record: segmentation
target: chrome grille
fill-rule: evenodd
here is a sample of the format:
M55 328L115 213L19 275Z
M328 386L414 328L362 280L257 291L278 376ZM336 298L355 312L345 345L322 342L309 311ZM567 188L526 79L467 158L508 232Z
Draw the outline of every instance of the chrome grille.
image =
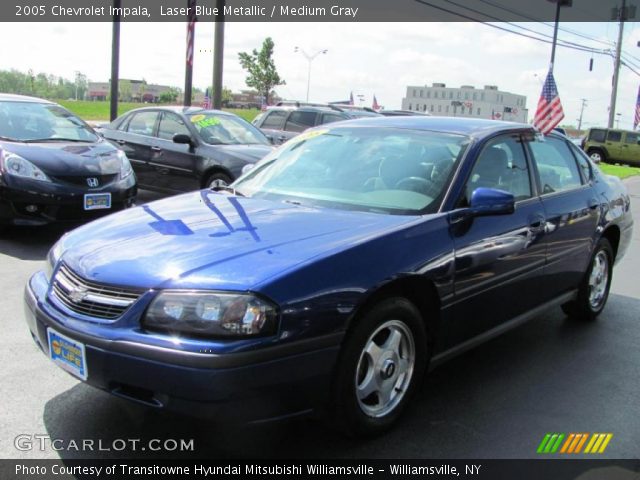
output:
M122 315L142 294L142 290L127 289L88 281L80 277L64 264L58 269L53 282L52 291L56 298L69 309L80 314L103 319L113 320Z

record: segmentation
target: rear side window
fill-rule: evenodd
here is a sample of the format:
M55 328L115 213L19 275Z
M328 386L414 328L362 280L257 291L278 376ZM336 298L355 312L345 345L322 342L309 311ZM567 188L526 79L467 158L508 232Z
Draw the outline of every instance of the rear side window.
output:
M606 130L596 129L592 130L591 129L589 136L589 140L597 142L604 142L606 138Z
M260 128L274 129L278 130L282 129L287 112L285 111L278 110L272 111L267 113L265 118Z
M575 158L578 163L579 168L582 173L583 179L585 183L589 182L592 178L592 172L590 164L587 157L583 151L572 144L568 143L569 148L573 153Z
M290 115L285 125L285 131L301 132L315 125L316 112L300 111L293 111Z
M327 113L323 114L321 123L324 124L340 121L346 120L346 119L339 115L334 114L330 113Z
M635 133L626 133L625 143L630 144L638 144L639 138L640 140L640 135Z
M127 129L128 132L147 136L152 136L158 115L158 112L152 111L146 111L134 114L128 124Z
M538 169L542 194L546 194L564 191L580 187L582 184L581 176L576 161L567 144L563 139L552 138L547 138L543 141L535 140L529 143L535 161Z
M614 142L619 142L621 141L622 133L617 131L609 131L608 135L607 136L607 141Z

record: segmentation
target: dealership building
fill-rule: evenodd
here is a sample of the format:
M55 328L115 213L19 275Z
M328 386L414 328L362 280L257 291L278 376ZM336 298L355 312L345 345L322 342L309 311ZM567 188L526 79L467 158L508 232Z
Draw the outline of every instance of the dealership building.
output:
M527 123L528 111L526 107L526 96L498 90L498 86L486 85L482 89L467 85L456 88L447 87L444 83L433 83L432 86L407 86L406 98L402 99L402 109L429 113L434 116L450 116L495 119Z

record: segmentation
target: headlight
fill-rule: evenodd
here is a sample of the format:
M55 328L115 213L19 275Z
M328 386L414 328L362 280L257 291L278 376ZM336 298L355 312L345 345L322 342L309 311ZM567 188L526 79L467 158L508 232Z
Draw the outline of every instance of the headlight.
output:
M10 152L4 151L2 158L2 171L9 175L47 182L51 181L47 175L35 165L23 158Z
M124 152L118 149L117 156L121 163L120 175L121 179L124 179L133 173L132 167L130 162L128 158Z
M148 308L142 323L146 328L173 333L183 333L200 336L215 337L241 337L274 335L277 327L277 314L276 307L270 303L251 294L193 291L168 291L159 294L152 302Z
M45 273L49 282L50 282L56 265L61 256L63 252L63 243L61 238L49 251L47 255L45 269Z

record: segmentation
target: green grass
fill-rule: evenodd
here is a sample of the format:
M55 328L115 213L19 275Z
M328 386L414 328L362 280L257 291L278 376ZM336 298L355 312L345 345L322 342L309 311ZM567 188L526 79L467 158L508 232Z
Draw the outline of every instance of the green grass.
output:
M56 102L60 104L84 120L101 121L109 121L110 103L107 101L92 101L56 100ZM127 111L145 106L145 104L120 102L118 105L118 114L120 115L127 112Z
M599 166L602 172L608 175L613 175L623 179L636 175L640 175L640 168L623 165L615 165L604 163L600 163Z
M107 101L93 101L57 100L55 101L60 104L86 121L109 121L110 103ZM242 117L250 123L260 111L256 109L223 109ZM147 104L127 102L120 102L118 105L118 115L121 115L132 109L148 106Z

